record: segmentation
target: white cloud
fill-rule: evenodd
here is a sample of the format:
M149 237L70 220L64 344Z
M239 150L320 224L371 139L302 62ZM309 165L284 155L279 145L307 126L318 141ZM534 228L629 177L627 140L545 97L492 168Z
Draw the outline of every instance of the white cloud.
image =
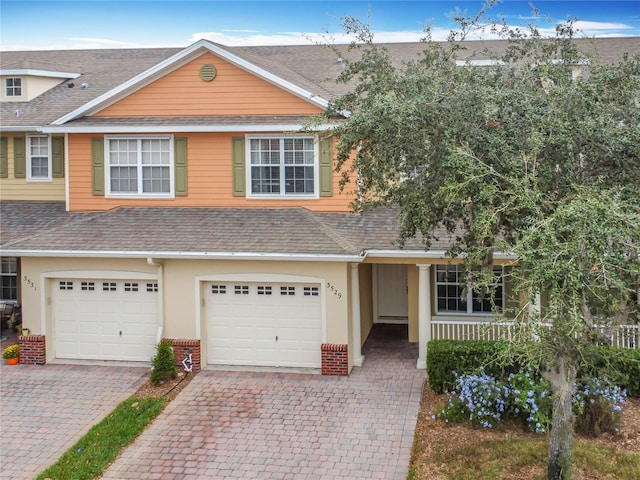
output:
M574 25L577 28L583 30L623 30L632 29L632 26L621 23L617 23L599 22L589 21L577 20Z

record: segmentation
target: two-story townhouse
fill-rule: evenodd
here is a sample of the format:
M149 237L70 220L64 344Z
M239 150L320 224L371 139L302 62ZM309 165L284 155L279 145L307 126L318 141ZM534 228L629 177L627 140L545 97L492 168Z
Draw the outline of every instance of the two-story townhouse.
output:
M5 52L1 58L2 105L0 177L2 272L2 301L22 304L23 324L32 334L21 338L24 363L43 363L59 359L149 361L161 337L172 339L179 361L191 353L195 368L216 364L316 368L328 374L346 374L364 360L360 349L375 323L405 323L409 341L420 342L418 368L426 366L426 343L438 318L467 322L492 316L490 304L472 292L464 299L456 265L446 258L446 234L426 251L418 238L399 248L397 211L391 207L352 212L350 206L358 192L339 189L340 174L334 171L332 123L305 129L307 117L321 113L331 99L350 87L334 82L343 67L333 51L320 46L228 47L202 40L184 49ZM640 50L638 39L606 39L600 49L613 57L619 52ZM422 44L388 44L391 53L401 61L419 55ZM495 295L499 304L511 302L508 283Z

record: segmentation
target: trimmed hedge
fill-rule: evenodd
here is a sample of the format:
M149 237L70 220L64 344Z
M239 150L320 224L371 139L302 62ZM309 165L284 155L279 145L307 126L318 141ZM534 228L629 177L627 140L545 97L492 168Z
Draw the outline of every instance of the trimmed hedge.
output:
M505 343L496 341L454 340L433 340L428 343L427 354L427 373L429 385L434 392L441 393L452 389L455 385L456 374L470 374L477 373L483 366L486 373L498 379L506 379L510 373L516 373L524 367L514 362L506 364L500 364L496 361L498 353ZM626 389L629 396L640 397L640 350L594 346L587 349L584 359L588 366L580 369L578 377L588 376L597 377L603 376L602 372L617 372L617 376L609 379L615 384Z
M612 372L611 382L627 390L627 395L633 397L640 397L640 350L636 349L620 348L611 348L599 346L594 346L587 350L584 358L588 366L580 369L579 376L590 376L594 377L598 376L598 372Z
M457 340L433 340L428 343L427 354L427 373L429 385L434 392L441 393L452 389L456 383L456 374L470 374L477 373L483 366L486 373L496 378L506 378L509 373L517 373L520 369L520 365L513 363L509 365L498 365L496 361L497 354L503 342L493 341Z

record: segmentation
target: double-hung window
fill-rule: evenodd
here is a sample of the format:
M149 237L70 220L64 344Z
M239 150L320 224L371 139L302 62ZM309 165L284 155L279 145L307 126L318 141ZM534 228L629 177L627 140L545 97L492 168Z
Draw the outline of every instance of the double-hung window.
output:
M46 135L31 135L27 137L28 144L27 148L28 156L28 179L34 181L47 181L51 180L51 146L50 137Z
M106 137L107 181L109 195L118 196L173 196L173 150L171 137L165 136L151 136L147 137Z
M5 301L17 301L17 257L0 257L0 300Z
M318 197L318 159L317 143L313 136L290 136L280 137L272 136L266 137L248 137L248 154L249 158L248 181L250 188L250 196L261 197L284 197L299 196Z
M436 265L435 275L436 279L437 313L477 314L489 314L493 312L493 305L499 311L503 311L504 303L503 272L501 267L494 267L493 271L497 281L492 302L491 295L484 295L473 290L471 285L464 283L462 269L456 265Z
M18 77L9 77L5 79L5 97L18 97L22 96L22 78Z

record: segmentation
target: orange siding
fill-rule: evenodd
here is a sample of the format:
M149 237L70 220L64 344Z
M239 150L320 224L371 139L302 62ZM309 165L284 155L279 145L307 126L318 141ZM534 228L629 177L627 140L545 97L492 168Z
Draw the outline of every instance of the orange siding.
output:
M210 53L205 53L197 59L159 79L125 98L95 114L96 117L169 116L225 116L248 115L296 115L321 113L320 108ZM200 67L205 64L214 64L217 70L217 77L208 83L200 79Z
M354 199L351 194L339 192L339 174L334 173L334 183L333 196L307 200L303 199L281 200L248 199L232 196L232 137L245 135L243 133L197 133L188 135L187 145L188 151L188 196L171 199L130 199L108 198L92 195L91 160L91 138L100 135L80 134L69 134L69 155L70 211L81 211L105 210L120 206L185 207L235 207L252 208L269 207L273 208L292 207L304 207L315 211L338 212L350 212L349 203Z

